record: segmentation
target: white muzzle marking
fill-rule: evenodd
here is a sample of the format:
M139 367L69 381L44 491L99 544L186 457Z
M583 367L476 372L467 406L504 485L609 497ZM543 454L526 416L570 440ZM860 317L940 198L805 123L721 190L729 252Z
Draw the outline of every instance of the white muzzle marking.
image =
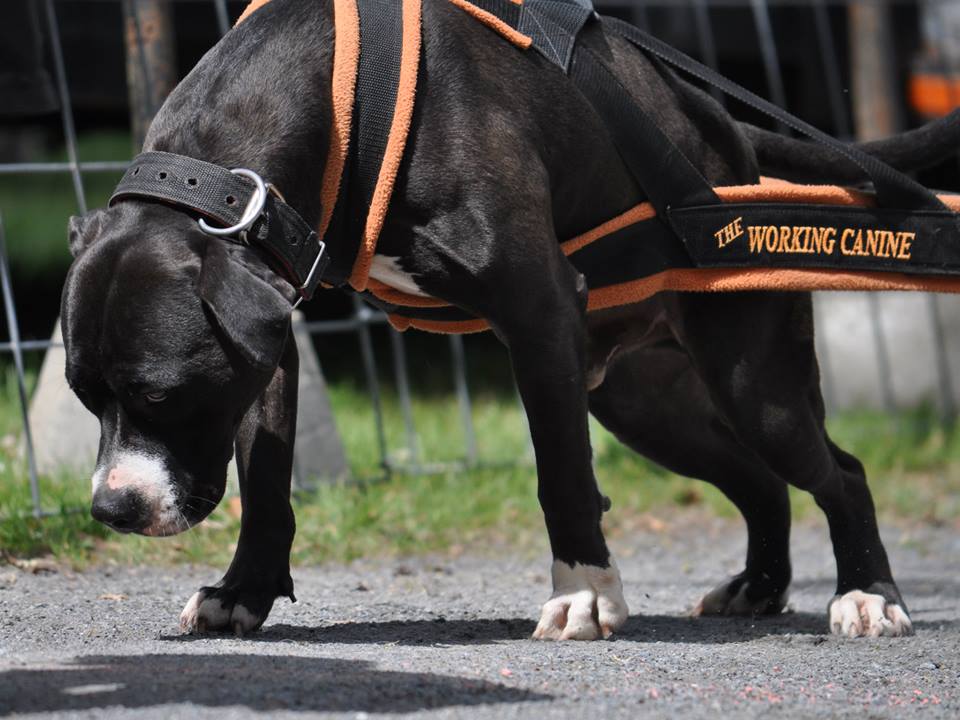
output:
M187 528L188 524L178 507L171 477L160 457L131 450L122 450L114 455L112 466L97 466L92 481L94 493L105 484L110 491L117 491L127 488L139 493L152 510L152 518L150 524L142 532L146 535L164 535L173 534Z

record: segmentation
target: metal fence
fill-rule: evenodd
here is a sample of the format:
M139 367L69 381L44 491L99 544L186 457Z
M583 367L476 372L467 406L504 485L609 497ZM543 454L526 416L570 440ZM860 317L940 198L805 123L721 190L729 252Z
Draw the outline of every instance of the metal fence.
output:
M830 12L828 0L662 0L612 0L596 4L657 33L653 16L663 17L666 9L690 22L698 57L712 67L718 66L718 42L710 11L716 8L738 8L748 13L750 25L739 31L755 39L768 97L780 106L786 106L787 95L779 50L771 19L771 5L790 6L811 14L816 41L815 55L823 62L823 97L828 106L832 134L849 139L852 126ZM357 340L368 389L382 468L386 474L398 470L415 473L429 472L451 466L421 457L414 419L405 345L402 335L390 329L393 370L404 427L405 450L403 463L393 460L388 444L371 327L385 323L385 316L354 298L353 313L345 319L305 323L310 336L333 334L353 335ZM126 162L80 162L57 7L74 0L38 0L44 17L50 56L60 107L67 162L31 162L0 164L0 175L57 174L71 177L78 212L88 211L83 175L97 173L120 174L126 167ZM29 410L23 358L25 353L40 353L53 346L46 340L22 340L20 334L0 207L0 279L10 341L0 343L0 353L11 355L15 366L23 424L23 435L35 516L46 514L40 493L29 421ZM462 338L452 335L448 340L453 370L452 386L458 400L465 441L458 467L469 467L482 463L474 431ZM944 332L937 298L931 294L927 303L928 320L936 330L938 380L945 398L951 398L946 414L953 415L953 387L944 342ZM875 301L871 301L869 319L884 386L889 384L888 344ZM223 0L176 0L212 4L220 33L228 31L237 8ZM140 71L149 86L149 69L144 56L142 30L133 13ZM824 387L828 402L834 382L829 369L829 346L819 347L825 369ZM133 2L137 0L102 0L106 2Z

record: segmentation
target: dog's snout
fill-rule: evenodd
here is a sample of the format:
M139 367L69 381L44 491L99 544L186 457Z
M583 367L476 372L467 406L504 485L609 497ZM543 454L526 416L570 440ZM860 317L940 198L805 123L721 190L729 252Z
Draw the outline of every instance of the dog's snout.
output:
M140 531L149 524L150 520L147 502L138 491L127 488L119 490L112 490L104 488L95 493L91 509L91 513L94 519L107 525L117 531L126 533Z
M154 536L174 534L188 528L193 524L179 503L178 495L183 484L168 470L162 457L122 448L100 464L94 474L92 514L95 519L120 532L132 532Z

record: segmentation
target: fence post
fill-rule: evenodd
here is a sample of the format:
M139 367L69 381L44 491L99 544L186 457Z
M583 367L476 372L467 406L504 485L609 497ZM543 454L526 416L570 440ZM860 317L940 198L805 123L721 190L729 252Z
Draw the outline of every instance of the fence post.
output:
M174 87L177 79L173 38L174 33L169 0L124 0L123 5L125 46L126 50L126 71L130 104L131 128L135 153L139 152L150 123L166 97Z
M857 0L848 6L851 77L855 136L861 141L878 139L892 135L902 124L896 101L895 74L889 8L885 3L874 0ZM886 341L880 321L880 301L874 292L866 296L880 374L881 396L885 411L894 410L894 400L891 385L890 359Z
M294 460L294 486L300 490L315 490L318 482L336 483L348 480L349 470L346 455L329 402L326 383L309 332L305 326L302 312L294 311L292 319L292 333L298 349L299 359L297 424Z
M898 105L896 88L897 76L893 54L893 37L890 22L890 9L885 3L874 0L857 0L850 4L848 9L851 75L856 137L862 141L883 138L895 133L902 124Z
M2 215L0 217L0 283L2 283L2 296L17 376L18 393L21 409L33 512L35 517L41 517L42 511L39 484L29 417L29 410L25 380L25 375L19 331L19 326L13 298L12 287L5 240Z

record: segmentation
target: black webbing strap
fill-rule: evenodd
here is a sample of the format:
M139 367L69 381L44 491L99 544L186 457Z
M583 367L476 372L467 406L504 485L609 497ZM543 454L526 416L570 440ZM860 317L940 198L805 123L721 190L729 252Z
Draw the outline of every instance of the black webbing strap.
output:
M960 275L960 238L956 214L949 211L921 210L895 210L873 207L838 206L826 204L753 202L682 208L670 212L671 225L683 241L684 246L698 268L724 268L821 269L846 271L891 272L919 275Z
M381 168L395 109L401 62L403 26L402 3L395 0L357 0L360 34L360 52L354 109L356 146L355 161L355 178L364 207L369 207Z
M666 221L671 206L678 204L706 205L721 203L708 182L650 116L642 110L607 66L588 48L579 45L575 51L570 69L570 77L604 121L621 158L660 216Z
M524 4L515 2L512 0L469 0L471 4L497 17L514 29L518 29L521 15L524 9Z
M132 162L111 196L109 204L131 199L159 201L187 211L209 221L215 227L231 227L241 222L244 212L257 190L252 182L220 166L185 156L163 152L152 151L139 154ZM303 299L309 299L320 281L327 258L315 232L290 205L268 192L262 213L245 234L245 242L262 247L279 266L284 277L296 287ZM226 241L243 242L244 238L227 236Z
M608 129L620 155L632 175L665 221L670 206L681 202L700 205L720 202L707 182L674 143L638 105L611 70L587 48L577 44L577 38L586 23L594 14L591 0L525 0L521 5L507 0L472 0L475 5L493 14L512 27L531 38L532 47L567 74L591 104Z
M400 71L403 33L403 4L394 0L357 0L360 37L360 48L349 154L340 183L340 191L327 233L337 250L324 277L324 282L336 286L343 286L351 276L363 237L365 225L383 161L395 110Z
M570 60L586 54L575 44L578 34L589 17L594 14L589 0L529 0L519 5L508 0L473 0L474 4L495 15L515 29L531 37L534 48L571 76L608 123L621 154L646 157L655 170L647 170L624 158L634 175L660 212L667 208L702 204L706 195L699 174L689 163L677 157L679 150L643 112L620 84L614 73L596 58L587 58L579 73ZM617 18L601 17L603 27L627 40L642 50L743 102L803 135L824 145L860 168L875 189L879 206L886 208L940 210L946 209L933 193L904 174L853 146L839 141L751 92L647 33ZM672 181L667 176L670 171L684 175ZM689 188L693 195L675 194ZM664 181L677 187L664 188Z
M579 32L593 13L592 3L588 0L523 0L517 30L531 38L533 47L567 73Z
M885 208L941 210L947 209L932 192L907 176L855 147L838 140L749 91L706 66L696 61L664 42L617 18L601 17L603 26L666 63L718 88L726 94L773 118L788 127L826 146L859 167L875 187L878 204ZM691 204L678 201L678 205Z
M525 0L521 4L510 0L470 0L471 4L493 15L522 34L530 37L532 47L567 73L579 31L594 13L591 0Z

